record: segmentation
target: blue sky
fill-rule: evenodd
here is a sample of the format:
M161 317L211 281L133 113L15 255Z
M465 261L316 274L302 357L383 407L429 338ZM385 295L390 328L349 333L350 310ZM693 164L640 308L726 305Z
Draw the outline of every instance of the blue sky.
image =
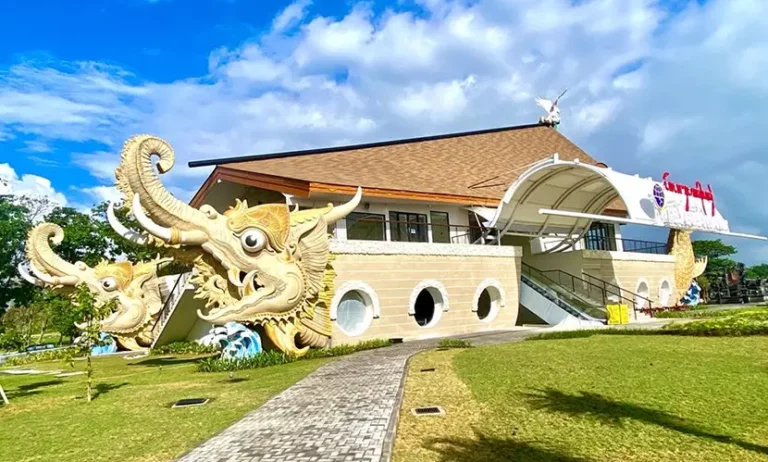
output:
M680 182L713 184L720 208L737 231L768 234L768 212L752 204L765 197L761 184L768 172L765 159L766 137L756 128L767 118L768 70L768 2L757 0L668 1L644 0L475 0L471 1L425 0L385 2L200 0L116 0L68 2L46 1L0 2L0 175L10 179L13 191L49 194L60 202L82 208L115 195L111 177L122 142L133 133L151 132L170 140L180 161L167 180L175 193L189 198L209 171L186 169L187 160L341 144L534 122L540 115L532 99L570 89L562 104L562 132L592 155L619 170L657 177L667 170ZM768 260L766 246L735 240L745 261Z

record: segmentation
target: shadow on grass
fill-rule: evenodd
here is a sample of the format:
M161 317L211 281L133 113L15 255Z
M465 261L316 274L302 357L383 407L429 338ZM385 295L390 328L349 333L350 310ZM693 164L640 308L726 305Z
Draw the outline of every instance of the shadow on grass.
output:
M736 445L744 449L768 455L768 447L751 443L726 435L709 432L685 421L683 418L663 411L631 403L616 401L598 394L587 392L582 392L573 395L564 393L558 390L549 388L526 395L533 407L581 417L588 416L607 424L621 426L623 419L630 419L656 425L685 434L710 440L721 443Z
M96 399L102 395L106 394L113 390L121 388L130 384L128 382L124 382L119 384L105 383L99 383L95 384L94 388L94 392L91 399Z
M526 442L507 439L503 439L485 435L475 430L476 439L466 438L436 438L427 440L423 446L427 449L439 453L441 462L490 462L513 461L528 462L587 462L592 459L571 456L556 450L532 445Z
M127 364L130 366L166 366L189 363L194 363L201 359L200 357L188 357L182 358L172 357L170 358L152 358L141 361L134 362Z
M40 389L45 387L58 385L64 383L64 381L59 379L60 380L53 380L31 383L18 386L15 390L11 391L9 389L8 395L9 399L14 398L33 395L40 393Z

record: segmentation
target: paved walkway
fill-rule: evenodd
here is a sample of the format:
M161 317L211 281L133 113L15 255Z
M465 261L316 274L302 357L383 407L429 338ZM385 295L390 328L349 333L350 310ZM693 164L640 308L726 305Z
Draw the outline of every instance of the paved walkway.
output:
M408 358L415 353L435 346L437 339L402 343L386 348L355 354L327 364L248 414L241 420L185 455L179 460L185 462L238 461L288 462L389 461ZM511 342L540 331L536 329L489 333L462 337L471 338L474 345Z

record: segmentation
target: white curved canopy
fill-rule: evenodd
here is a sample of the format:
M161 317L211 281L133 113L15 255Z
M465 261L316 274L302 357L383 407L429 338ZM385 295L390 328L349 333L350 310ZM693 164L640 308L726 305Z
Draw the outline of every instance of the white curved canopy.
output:
M729 225L715 206L715 198L710 189L705 192L697 182L697 187L677 186L666 180L662 183L614 171L609 168L585 164L575 161L560 161L556 153L553 157L534 164L509 187L488 225L499 230L501 234L515 234L535 237L545 234L563 234L573 239L580 239L589 228L593 220L636 224L707 232L760 239L765 237L730 232ZM618 198L624 203L628 214L624 217L606 216L602 214L607 205Z

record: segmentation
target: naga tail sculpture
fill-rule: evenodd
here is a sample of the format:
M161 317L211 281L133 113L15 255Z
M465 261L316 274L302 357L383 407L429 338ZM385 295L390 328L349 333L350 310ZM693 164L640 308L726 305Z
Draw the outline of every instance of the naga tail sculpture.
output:
M319 347L327 343L331 332L329 307L333 276L330 260L328 226L345 216L357 206L361 197L360 188L351 202L335 207L330 204L325 208L291 211L285 203L248 206L247 202L239 200L223 214L208 205L195 208L179 200L164 188L157 175L167 173L174 166L174 151L163 139L141 134L130 139L125 143L116 173L118 187L124 195L139 223L151 235L143 239L169 247L190 246L205 253L195 258L197 297L206 299L206 312L197 312L201 318L215 324L224 324L231 321L262 326L268 337L280 350L298 355L305 353L310 346ZM154 155L159 159L153 164Z
M18 269L23 278L32 284L68 292L81 283L85 283L98 300L104 302L114 298L118 300L116 311L100 321L100 331L112 335L123 348L130 350L137 350L151 346L153 338L152 328L162 306L157 270L159 265L166 263L171 259L157 259L153 261L134 264L127 262L110 263L104 260L93 268L82 262L70 263L55 253L51 246L61 243L64 233L60 226L50 223L40 223L29 232L26 244L28 263L31 274L20 264Z
M707 263L707 257L696 258L694 254L692 243L690 238L691 234L691 230L670 229L667 244L669 254L675 257L675 300L676 302L684 299L695 278L704 273Z

